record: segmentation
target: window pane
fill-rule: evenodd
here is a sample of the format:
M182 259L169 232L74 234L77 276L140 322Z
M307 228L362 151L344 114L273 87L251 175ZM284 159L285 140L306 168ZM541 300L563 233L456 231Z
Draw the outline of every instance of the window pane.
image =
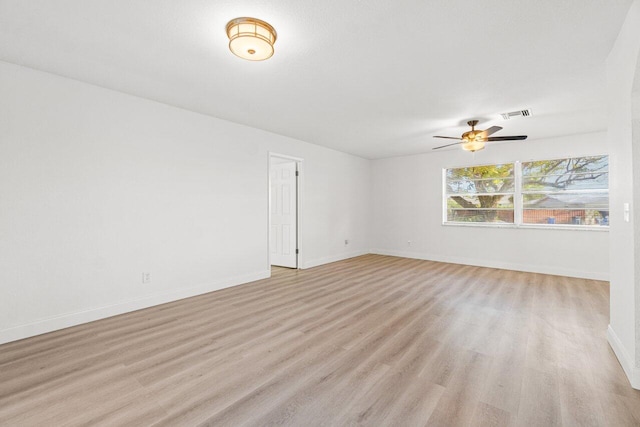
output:
M502 178L486 178L482 179L467 179L447 181L447 194L470 193L499 193L514 192L514 179L510 178L506 179Z
M594 225L609 226L609 210L575 209L523 209L523 224L554 224L581 225L590 226Z
M526 209L566 209L570 208L577 209L585 209L608 210L609 206L609 197L608 192L597 192L592 192L573 193L569 192L540 194L523 194L523 207Z
M499 210L479 209L449 208L447 212L447 221L452 222L488 223L514 223L514 210Z
M523 177L523 191L550 191L571 190L594 189L608 189L608 172L600 172L598 173L590 172L584 173L556 174L544 176L539 176Z
M608 189L608 156L592 156L590 157L583 157L526 162L522 163L523 191L556 191L586 189Z
M461 168L447 169L447 193L490 193L513 192L514 188L514 164L499 164L495 165L478 166Z
M597 171L604 172L608 172L608 155L598 156L582 157L526 162L522 162L522 168L523 176L536 175L546 175L550 173L557 172L571 171L578 172L592 172Z
M452 195L447 198L447 207L454 209L462 208L465 209L509 209L513 210L514 204L513 199L513 195L493 195L489 196L465 195Z
M455 179L463 177L476 178L505 178L512 177L514 173L514 166L511 162L507 164L502 164L457 168L447 169L447 178Z

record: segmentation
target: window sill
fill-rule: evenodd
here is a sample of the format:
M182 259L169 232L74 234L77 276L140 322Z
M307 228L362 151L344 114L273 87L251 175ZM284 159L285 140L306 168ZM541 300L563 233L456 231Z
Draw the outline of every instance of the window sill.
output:
M471 223L449 222L443 222L442 226L465 227L494 228L525 229L559 230L576 231L586 231L609 232L609 226L591 225L587 226L581 225L560 224L552 225L522 224L521 225L513 224L491 223Z

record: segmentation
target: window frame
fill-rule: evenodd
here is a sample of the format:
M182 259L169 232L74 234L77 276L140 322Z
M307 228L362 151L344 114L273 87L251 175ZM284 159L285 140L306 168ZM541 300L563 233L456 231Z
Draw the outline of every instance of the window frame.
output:
M574 156L534 160L518 161L508 161L483 164L475 164L464 166L442 168L442 195L441 199L442 207L442 226L467 227L510 228L555 230L609 231L611 218L608 225L546 224L529 224L523 222L524 206L523 193L525 193L522 188L523 179L522 170L522 164L528 162L579 158L586 157L590 157L607 156L607 174L609 174L609 154L595 154L591 155ZM464 222L448 221L448 211L447 202L449 194L447 192L447 170L474 167L498 165L514 164L514 223L474 222ZM609 184L606 191L609 195Z

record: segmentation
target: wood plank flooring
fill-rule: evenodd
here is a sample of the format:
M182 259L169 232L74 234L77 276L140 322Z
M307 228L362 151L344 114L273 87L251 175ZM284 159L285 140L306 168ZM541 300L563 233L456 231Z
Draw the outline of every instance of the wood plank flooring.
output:
M302 425L495 426L640 426L640 392L632 389L604 337L608 322L608 284L603 282L381 256L368 255L307 270L274 269L272 278L0 346L0 426L128 425L179 426Z

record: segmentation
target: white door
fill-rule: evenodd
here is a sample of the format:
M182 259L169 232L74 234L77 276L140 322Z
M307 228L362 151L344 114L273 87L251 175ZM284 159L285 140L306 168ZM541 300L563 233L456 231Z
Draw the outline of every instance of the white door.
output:
M271 264L278 266L297 268L297 192L296 161L291 161L284 163L272 163L270 180L271 184L271 225L270 242Z

